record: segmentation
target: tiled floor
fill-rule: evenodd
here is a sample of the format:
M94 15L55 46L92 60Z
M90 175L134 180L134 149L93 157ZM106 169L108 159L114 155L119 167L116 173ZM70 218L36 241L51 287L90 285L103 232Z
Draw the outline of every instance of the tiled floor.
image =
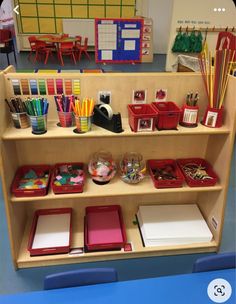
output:
M42 62L36 62L35 65L33 61L34 55L32 56L32 60L28 60L28 52L22 52L17 55L17 61L16 68L21 70L26 69L32 70L33 69L64 69L68 70L81 69L102 69L105 71L111 71L134 72L159 72L165 70L165 63L166 55L154 55L154 60L152 63L132 64L96 64L94 57L94 52L90 52L91 60L90 62L84 55L81 59L75 66L68 55L64 59L65 64L63 68L59 63L54 53L54 60L50 59L46 65ZM7 62L6 55L0 53L0 70L7 67ZM10 64L15 65L13 54L10 54Z

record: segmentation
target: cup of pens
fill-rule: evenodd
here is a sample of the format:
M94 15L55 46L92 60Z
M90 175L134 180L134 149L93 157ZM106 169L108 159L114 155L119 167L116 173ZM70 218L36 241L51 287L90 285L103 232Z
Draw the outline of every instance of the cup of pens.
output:
M36 98L38 99L32 98L34 99L27 99L24 103L26 107L28 115L29 116L32 128L32 133L36 135L46 134L47 130L47 116L49 104L47 100L43 98Z
M10 110L11 115L14 127L18 129L28 128L30 125L29 120L27 115L25 106L21 99L19 98L14 99L12 98L9 102L7 99L5 100Z
M71 127L74 125L74 117L72 109L72 103L74 103L74 96L66 96L63 95L59 96L54 96L55 102L56 104L59 121L60 122L56 125L64 128Z
M75 134L76 133L85 133L91 130L92 123L92 119L94 106L94 100L89 98L84 98L82 104L79 99L75 99L75 102L72 106L74 113L75 117L76 129L73 130Z
M198 93L197 91L194 95L191 91L191 93L188 93L186 97L186 103L183 105L180 118L180 122L179 124L185 127L193 128L198 126L198 116L199 108L197 104L199 97Z

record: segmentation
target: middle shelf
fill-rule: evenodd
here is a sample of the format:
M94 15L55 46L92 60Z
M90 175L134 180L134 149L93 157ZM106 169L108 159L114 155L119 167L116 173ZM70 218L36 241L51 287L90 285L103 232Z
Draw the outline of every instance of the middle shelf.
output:
M144 180L137 185L127 184L122 181L118 175L107 184L105 185L97 185L93 182L91 178L87 178L84 187L84 192L80 193L68 194L54 194L51 188L46 196L30 197L17 197L11 196L11 201L15 203L21 202L34 201L42 201L64 199L72 199L76 198L80 199L87 198L97 198L106 196L110 197L136 195L136 196L144 194L146 195L150 194L175 193L181 193L194 192L192 193L201 192L205 192L220 191L224 188L218 183L214 186L206 187L190 187L185 184L182 188L172 188L156 189L154 186L150 176L145 177Z

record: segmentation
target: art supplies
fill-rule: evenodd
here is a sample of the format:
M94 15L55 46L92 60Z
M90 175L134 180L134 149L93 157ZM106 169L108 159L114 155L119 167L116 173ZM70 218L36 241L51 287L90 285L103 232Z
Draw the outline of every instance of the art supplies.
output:
M23 166L18 169L15 175L11 188L12 193L17 197L26 197L43 196L47 194L49 183L51 171L51 167L47 165L35 165L31 166Z
M31 98L33 99L28 98L25 102L24 100L24 104L27 111L28 115L33 116L38 116L47 115L49 106L47 99L43 98Z
M71 221L72 215L72 208L58 208L56 209L42 209L35 211L30 233L28 245L28 250L31 256L43 255L63 253L68 253L70 249L72 230L72 225Z
M121 179L126 183L132 184L136 184L143 180L145 176L146 168L142 155L138 153L132 152L128 153L126 153L123 157L120 163Z
M152 179L153 183L156 188L177 188L182 187L184 180L184 178L175 160L170 159L166 159L160 160L151 159L147 161L147 163L149 170L150 175Z
M73 95L67 96L63 95L58 95L54 96L54 98L56 105L59 119L59 123L57 125L61 127L70 127L74 125L73 113L74 103L74 99L75 99Z
M84 181L85 179L84 168L84 164L82 163L59 163L54 166L51 183L51 186L55 194L70 193L76 193L83 192Z
M75 102L74 107L72 106L75 116L76 126L77 128L73 131L76 133L83 133L87 132L91 130L92 121L92 117L95 103L93 99L91 98L84 98L82 102L79 99L75 98Z
M178 159L177 162L184 176L187 183L190 187L199 187L210 186L214 186L218 180L218 178L216 174L213 170L211 165L206 161L204 159L198 158L189 158L187 159Z
M213 236L198 207L196 204L187 204L185 205L159 205L139 206L137 217L143 242L145 247L162 246L187 245L205 242L210 242Z
M88 165L88 170L93 180L96 184L103 185L109 183L111 179L115 176L116 172L116 165L112 157L111 153L104 151L99 151L101 152L94 153L91 158Z
M43 98L31 98L33 99L28 98L24 103L27 110L27 112L30 118L32 129L32 133L36 135L40 135L46 133L47 131L47 116L49 105L47 99Z
M193 92L189 92L186 96L186 103L183 105L180 117L180 121L179 124L185 127L197 127L198 117L199 108L197 104L199 100L199 96L198 92L194 93Z
M232 69L233 59L235 55L235 51L230 49L217 49L214 58L211 52L206 49L205 48L199 56L199 63L201 70L203 80L205 89L207 94L208 102L208 107L204 116L203 120L203 124L209 127L219 127L222 125L223 107L224 99L228 82L230 70Z
M99 250L120 249L125 246L126 240L126 234L124 225L122 217L122 211L120 205L112 205L108 206L98 206L86 207L85 224L85 238L84 236L85 244L85 249L88 251Z
M5 101L6 103L9 108L14 126L15 128L19 129L23 128L27 128L30 126L28 117L27 116L26 109L24 104L20 98L11 98L9 102L6 98Z

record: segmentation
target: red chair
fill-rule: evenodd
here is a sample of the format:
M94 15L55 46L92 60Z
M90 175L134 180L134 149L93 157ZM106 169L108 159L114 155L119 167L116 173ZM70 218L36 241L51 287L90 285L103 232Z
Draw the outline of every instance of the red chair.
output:
M35 43L36 51L35 49L36 54L35 56L34 63L40 59L41 55L43 55L45 57L44 62L44 64L47 64L47 62L50 54L51 57L53 57L52 53L53 49L49 48L46 43L42 41L36 40L36 45Z
M48 47L54 50L55 52L56 50L56 44L53 42L51 42L45 41L46 45L46 47ZM40 37L51 39L53 39L53 35L47 34L49 35L44 35Z
M36 43L37 39L36 36L29 36L28 39L30 46L30 52L28 56L28 60L30 60L31 55L36 52Z
M0 53L2 53L6 54L8 63L8 65L10 65L9 58L9 53L13 52L15 61L17 64L13 39L12 38L12 34L10 30L6 29L0 29L0 43L1 45L0 49Z
M79 51L81 47L81 45L82 37L80 36L75 36L76 40L74 45L74 49L76 57L78 58Z
M73 42L61 42L59 46L58 52L58 56L62 66L64 66L63 55L70 55L72 58L74 62L75 65L76 63L76 61L74 53L74 46Z
M80 61L82 53L84 53L90 61L91 59L87 51L88 47L88 39L89 38L85 37L83 46L82 43L79 49L78 60Z

